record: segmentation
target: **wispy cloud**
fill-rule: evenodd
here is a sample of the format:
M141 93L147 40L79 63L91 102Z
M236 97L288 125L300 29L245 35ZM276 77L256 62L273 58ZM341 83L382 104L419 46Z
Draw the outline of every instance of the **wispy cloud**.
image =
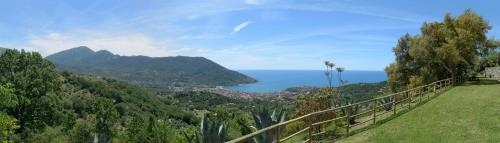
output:
M305 11L330 12L341 12L369 16L382 18L395 20L399 20L409 22L415 22L420 23L426 20L435 20L435 19L412 13L401 10L396 10L389 8L371 5L370 6L366 6L362 4L356 3L356 4L348 2L332 1L310 2L309 1L305 3L293 2L283 2L278 4L274 4L271 8L280 9L292 10Z
M232 35L240 31L244 28L248 26L248 25L252 23L252 21L248 21L244 22L240 24L235 27L234 28L232 32L232 33L229 34Z
M124 35L119 35L106 33L92 32L87 32L79 33L73 32L71 33L49 33L45 35L30 35L28 38L28 43L25 47L38 50L46 55L52 54L60 51L79 46L87 46L94 50L108 50L114 53L122 55L145 55L158 57L163 56L172 56L177 55L178 52L183 50L182 48L176 49L167 49L168 42L165 42L140 33L132 33Z

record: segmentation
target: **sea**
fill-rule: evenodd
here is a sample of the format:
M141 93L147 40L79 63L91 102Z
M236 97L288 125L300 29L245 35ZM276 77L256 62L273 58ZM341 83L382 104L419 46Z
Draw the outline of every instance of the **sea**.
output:
M328 86L328 81L325 75L325 71L321 70L239 70L237 71L258 80L258 82L250 84L242 84L234 86L229 86L223 87L226 89L236 91L256 93L266 93L279 92L291 87L318 86ZM347 84L362 83L374 83L384 81L388 78L384 71L350 71L346 70L341 75L343 80L347 80ZM335 86L339 86L338 73L334 71L333 76L334 77L333 84Z

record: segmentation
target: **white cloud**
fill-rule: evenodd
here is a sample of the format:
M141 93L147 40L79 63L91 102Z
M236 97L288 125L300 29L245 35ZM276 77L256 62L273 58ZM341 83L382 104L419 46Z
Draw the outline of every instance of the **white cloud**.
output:
M237 33L238 32L249 25L250 23L251 25L252 21L247 21L245 22L244 22L238 25L234 28L232 33L231 34L231 35Z
M45 55L49 55L60 51L79 46L86 46L94 50L107 50L119 55L144 55L156 57L165 56L172 56L177 55L177 53L185 49L182 48L174 50L169 50L165 47L168 43L148 36L143 34L124 34L120 35L94 32L86 32L82 33L74 32L72 34L64 33L50 33L46 35L30 35L28 38L28 45L25 47L32 49L36 49Z

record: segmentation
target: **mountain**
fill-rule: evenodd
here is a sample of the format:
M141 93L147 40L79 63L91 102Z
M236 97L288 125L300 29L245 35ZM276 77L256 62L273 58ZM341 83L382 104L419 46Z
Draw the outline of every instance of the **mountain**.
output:
M228 69L212 61L202 57L187 57L183 56L169 57L126 56L117 55L105 50L95 52L87 47L81 46L50 55L46 58L54 63L58 69L65 70L76 73L110 77L149 87L186 86L225 86L256 82L256 80L240 73Z

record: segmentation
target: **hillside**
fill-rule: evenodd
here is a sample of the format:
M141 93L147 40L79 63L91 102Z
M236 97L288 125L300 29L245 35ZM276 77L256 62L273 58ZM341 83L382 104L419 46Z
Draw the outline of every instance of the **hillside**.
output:
M382 142L386 143L395 142L500 142L500 136L498 132L500 129L500 112L497 110L500 109L500 82L492 80L483 80L479 82L471 82L464 85L458 86L446 92L425 104L411 111L370 130L365 131L345 139L340 142Z
M359 100L367 100L385 92L387 86L387 82L385 81L381 81L383 82L373 83L358 83L345 85L340 87L335 87L343 94L352 96L354 99ZM313 93L318 92L318 90L322 87L291 87L286 89L286 91L296 93L298 94L303 93L309 92Z
M82 75L76 75L65 72L61 74L64 78L64 83L65 91L64 91L73 102L77 114L88 114L85 113L90 106L93 99L99 97L103 97L112 100L117 107L120 114L124 116L134 114L163 117L164 118L169 118L184 122L188 124L192 124L197 122L197 119L191 111L175 106L167 104L169 100L161 98L146 90L136 86L128 84L128 83L103 77L97 77Z
M230 70L214 62L202 57L186 57L182 56L170 57L160 57L158 58L142 56L123 56L117 55L105 50L95 52L87 47L78 47L67 50L45 57L54 63L58 69L71 71L76 73L87 74L110 77L128 81L132 83L149 87L182 86L218 86L233 85L256 82L256 80L235 71Z
M228 97L213 93L192 91L186 92L152 92L146 89L127 82L106 77L100 77L89 75L81 75L68 72L57 72L53 64L38 53L15 50L8 50L0 56L0 129L12 129L12 132L5 132L0 139L11 139L16 142L93 142L96 138L101 142L156 142L188 142L183 133L196 134L199 127L201 117L207 116L227 123L228 139L232 139L241 136L239 123L250 124L250 118L249 113L258 105L270 108L285 103L289 109L294 106L291 101L261 100L251 100Z

